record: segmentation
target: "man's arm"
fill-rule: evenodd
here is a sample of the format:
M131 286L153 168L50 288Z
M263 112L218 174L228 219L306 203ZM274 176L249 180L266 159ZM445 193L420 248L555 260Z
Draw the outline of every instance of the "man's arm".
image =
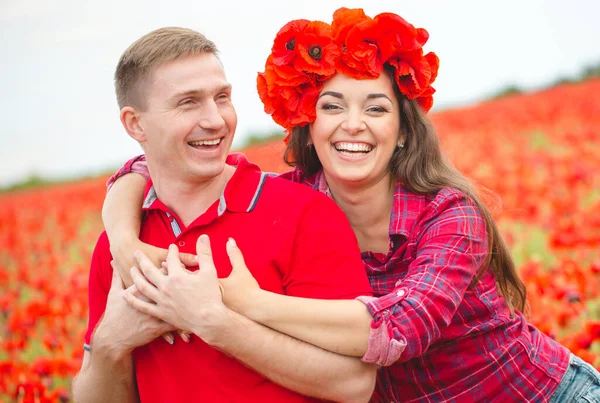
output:
M100 238L93 253L89 277L89 314L88 331L85 337L86 343L91 346L91 352L85 351L81 369L73 382L73 393L76 402L134 402L138 400L134 374L132 352L137 346L145 345L160 335L173 329L170 325L160 320L132 309L123 299L121 295L124 289L121 279L117 271L111 269L109 248L107 236L103 234Z
M73 380L72 389L74 401L80 403L95 403L114 402L133 403L139 400L137 394L133 372L133 361L131 355L123 356L119 358L105 349L95 347L92 353L85 351L81 370Z
M212 340L205 340L212 346L236 358L246 365L272 381L302 394L328 400L347 402L368 402L373 392L377 373L377 365L364 363L358 358L341 355L324 350L261 325L222 306L221 311L212 314L223 316L221 325L222 331Z

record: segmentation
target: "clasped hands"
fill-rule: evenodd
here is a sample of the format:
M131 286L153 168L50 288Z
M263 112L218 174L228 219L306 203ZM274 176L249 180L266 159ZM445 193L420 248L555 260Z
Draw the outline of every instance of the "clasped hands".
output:
M229 316L226 311L230 309L243 314L244 309L253 298L253 294L260 291L258 284L246 267L242 253L232 238L227 241L226 250L233 268L231 276L219 280L212 255L209 237L204 234L198 238L196 246L199 270L193 272L187 269L180 259L179 251L175 245L169 245L166 263L162 263L162 270L158 267L142 252L136 250L135 257L138 266L131 268L130 274L134 284L120 292L129 306L140 312L160 320L183 332L182 338L186 339L185 333L193 333L210 345L214 344L220 335L223 323Z

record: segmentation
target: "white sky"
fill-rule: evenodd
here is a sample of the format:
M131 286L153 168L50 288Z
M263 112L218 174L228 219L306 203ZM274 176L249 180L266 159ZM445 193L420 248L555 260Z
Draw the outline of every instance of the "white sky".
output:
M239 120L235 145L241 145L248 133L272 132L278 128L264 112L255 90L256 73L262 70L276 33L288 20L302 18L330 22L333 11L339 7L363 7L369 16L386 11L398 13L414 25L428 29L431 37L424 50L436 52L440 58L440 71L436 84L435 108L473 103L509 84L530 88L542 86L562 76L573 77L587 65L600 62L600 24L596 21L600 15L600 2L593 0L515 0L493 1L469 0L395 0L347 1L309 0L290 1L114 0L0 0L0 169L0 187L20 180L33 173L52 178L78 176L117 166L140 151L138 145L128 137L120 125L112 80L113 72L121 52L132 42L149 31L164 26L183 26L201 31L219 46L228 78L234 88L234 98Z

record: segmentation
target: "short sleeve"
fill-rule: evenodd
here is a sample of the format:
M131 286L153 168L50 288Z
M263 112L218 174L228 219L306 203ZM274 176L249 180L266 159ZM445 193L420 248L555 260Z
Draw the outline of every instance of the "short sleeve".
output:
M325 299L352 299L361 295L372 295L372 290L369 283L356 238L345 215L337 205L327 196L315 192L315 197L307 204L300 216L295 235L294 244L290 266L284 274L283 282L286 295Z
M92 257L89 276L88 297L89 314L88 317L88 327L84 337L85 344L89 346L93 332L104 313L111 282L112 274L112 268L110 264L112 258L110 251L108 237L104 231L98 241L94 250Z
M142 175L147 182L150 178L149 170L148 169L146 159L144 153L129 160L112 176L108 180L106 185L108 192L112 186L117 179L127 174L132 173L137 173Z

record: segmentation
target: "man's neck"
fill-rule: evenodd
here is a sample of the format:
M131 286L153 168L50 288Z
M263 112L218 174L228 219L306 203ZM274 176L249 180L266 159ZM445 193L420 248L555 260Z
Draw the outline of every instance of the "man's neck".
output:
M207 180L188 181L181 178L161 178L159 174L157 178L153 178L153 185L159 200L175 213L182 221L183 225L187 227L198 217L205 213L210 206L220 197L228 182L235 172L236 168L226 164L222 172L217 176Z

